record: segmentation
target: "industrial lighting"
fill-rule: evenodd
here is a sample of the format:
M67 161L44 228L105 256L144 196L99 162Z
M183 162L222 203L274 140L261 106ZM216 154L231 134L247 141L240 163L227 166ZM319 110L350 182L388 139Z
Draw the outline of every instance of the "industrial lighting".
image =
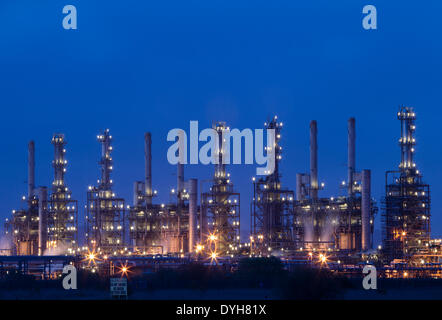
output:
M119 271L121 275L121 277L127 276L125 277L127 277L130 271L130 267L127 265L127 261L124 265L122 263L120 267L118 267Z

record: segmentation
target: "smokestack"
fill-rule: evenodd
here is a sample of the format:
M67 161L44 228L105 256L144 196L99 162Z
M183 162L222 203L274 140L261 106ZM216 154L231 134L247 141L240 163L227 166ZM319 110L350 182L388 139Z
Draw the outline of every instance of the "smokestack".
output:
M35 146L34 141L30 141L28 145L28 199L31 199L34 194L35 182Z
M182 193L184 189L184 164L185 160L184 156L185 152L183 151L186 145L184 143L185 137L183 136L184 134L181 130L179 140L181 145L179 147L180 152L179 157L179 161L177 165L177 194L179 198L179 203L182 203L181 199Z
M355 130L355 118L350 118L348 121L348 176L348 196L352 196L354 194L353 190L354 186L354 174L356 169L355 166L355 135L356 137Z
M299 201L304 200L304 193L302 189L303 189L302 183L303 181L303 174L299 173L297 173L296 176L296 200Z
M317 123L314 119L310 123L310 183L311 195L310 193L311 198L316 199L318 196L318 183L317 150Z
M152 133L149 132L145 133L145 189L146 201L147 205L152 203L152 177L151 164L152 160L151 149L151 134Z
M197 183L197 179L190 179L189 182L189 252L193 252L198 240L197 235Z
M47 237L47 227L48 229L47 220L47 212L46 208L47 198L47 187L40 187L38 191L38 214L39 218L38 227L38 251L39 255L43 255L46 249Z
M142 182L138 181L135 181L133 185L133 205L136 207L140 205L140 201L141 202L139 198L143 191L142 192L143 187L144 187Z
M370 233L371 233L370 217L371 207L371 174L370 170L362 170L362 182L361 205L361 209L362 231L362 251L365 251L371 249Z
M184 189L184 165L180 163L178 163L177 166L177 194L180 198Z

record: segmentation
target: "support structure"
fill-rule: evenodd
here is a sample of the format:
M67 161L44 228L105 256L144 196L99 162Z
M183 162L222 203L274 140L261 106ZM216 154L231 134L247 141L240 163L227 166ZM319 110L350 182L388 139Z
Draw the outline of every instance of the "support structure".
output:
M348 119L348 166L347 170L348 176L347 182L343 180L342 185L347 191L347 196L324 198L318 197L318 192L325 184L318 184L317 161L317 121L310 121L310 174L297 174L297 199L295 205L295 221L301 222L302 227L298 229L298 238L302 239L300 247L310 250L320 250L327 251L332 250L343 255L365 252L372 248L372 238L374 226L374 217L377 211L376 205L371 198L370 170L356 171L355 142L356 135L355 130L355 118Z
M401 136L399 140L399 144L401 149L401 161L398 171L386 171L386 185L383 215L383 251L387 260L401 259L411 264L415 264L421 263L422 258L427 252L430 239L430 190L429 185L423 182L423 178L414 161L414 156L416 141L414 134L416 127L415 125L416 115L412 107L401 107L397 115L398 119L401 124Z
M198 183L197 179L189 179L189 217L188 221L189 229L189 235L188 239L189 239L188 251L193 252L199 242L198 231L197 233L198 217L198 202L197 204L198 188L197 190Z
M12 210L12 215L11 219L6 219L5 226L5 234L12 244L11 253L17 255L37 255L39 252L40 231L39 224L39 197L36 193L35 182L35 145L34 141L30 141L28 145L28 195L22 197L23 208L18 210Z
M256 254L267 255L277 250L292 250L296 249L296 231L299 226L295 220L293 214L294 191L282 188L280 181L279 163L282 158L282 148L280 145L282 122L278 122L276 115L275 117L265 124L266 130L274 130L275 134L275 142L274 146L266 146L269 154L268 148L274 147L275 163L275 167L274 172L258 179L253 178L253 194L251 223L252 229L252 251ZM301 180L301 177L296 178Z
M227 152L224 138L229 129L224 122L216 122L213 127L216 133L217 143L215 171L209 190L201 192L201 218L202 228L201 241L211 250L212 254L219 255L234 255L238 251L240 240L240 194L234 191L233 185L230 179L230 175L226 171L226 166L223 160L223 152Z
M160 213L162 210L161 206L152 203L153 198L156 193L152 188L152 159L151 146L152 142L151 133L147 132L144 136L145 164L145 177L144 182L140 181L134 182L134 197L133 206L130 207L128 219L129 221L129 234L130 244L134 254L144 255L149 254L160 254L164 253L161 238L162 226Z
M38 211L38 255L42 255L46 252L47 248L48 232L48 226L47 203L47 187L41 187L38 191L39 196Z
M52 191L46 205L47 214L47 250L52 254L73 254L78 246L78 201L71 199L71 192L65 182L65 177L67 162L65 155L66 151L65 146L67 142L63 134L55 134L52 139L52 143L54 146L54 160L51 162L54 169L54 179L52 185Z
M125 200L117 197L112 189L113 182L111 179L111 173L113 169L113 163L111 154L113 150L111 143L112 139L108 128L103 133L97 136L98 140L101 144L101 158L100 162L101 170L101 177L96 187L90 186L87 193L86 218L86 227L87 231L86 236L89 248L99 251L111 254L124 253L123 248L125 248Z

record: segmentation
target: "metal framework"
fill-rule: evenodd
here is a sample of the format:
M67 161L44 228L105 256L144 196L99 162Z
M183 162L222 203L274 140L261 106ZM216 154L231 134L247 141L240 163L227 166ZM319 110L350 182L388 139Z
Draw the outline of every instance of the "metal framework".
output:
M33 196L31 200L22 200L26 203L27 209L13 210L11 219L6 219L4 226L7 238L10 239L13 245L12 247L11 254L16 255L34 255L38 254L38 232L39 228L38 219L38 198Z
M160 206L152 204L152 199L156 193L152 188L152 169L151 165L152 161L151 150L151 135L148 131L144 136L145 148L145 181L136 181L134 184L134 196L133 205L130 209L128 218L129 222L129 235L130 243L133 248L134 253L139 254L145 254L162 253L163 249L161 242L161 231Z
M88 246L98 251L108 253L116 254L125 248L125 202L123 198L118 198L112 190L111 172L113 169L113 163L111 155L112 149L111 143L112 137L107 129L102 134L97 136L98 140L101 144L102 148L102 157L99 163L101 166L101 180L98 180L99 186L90 186L87 194L86 217L86 237Z
M355 152L355 118L350 118L348 122L348 181L343 181L341 186L347 190L347 196L324 198L318 197L318 191L324 187L324 183L318 184L317 155L317 125L315 120L310 123L310 174L297 174L297 186L296 201L294 206L295 216L295 225L299 226L296 230L296 237L300 243L299 247L311 250L328 250L340 251L342 255L364 252L372 248L372 240L374 228L374 218L377 212L376 204L371 198L371 187L370 170L364 170L356 173Z
M36 255L39 251L39 201L38 197L35 193L35 176L34 172L35 166L35 146L34 141L30 141L28 145L28 195L22 197L23 208L19 210L12 210L12 216L10 220L6 219L4 226L7 239L12 242L11 254L22 255Z
M66 185L64 177L66 171L67 161L65 157L66 148L65 150L66 141L63 134L55 134L52 139L52 143L54 146L54 159L52 163L54 170L54 180L52 184L52 192L48 201L44 205L47 212L47 250L59 253L67 253L72 254L78 246L78 201L71 199L71 192Z
M159 217L162 247L165 253L183 254L189 251L188 240L189 223L188 208L188 204L173 204L161 205L161 208L159 212Z
M267 155L274 156L274 171L263 178L253 178L253 198L251 206L252 213L251 218L252 234L251 239L251 245L253 253L266 254L273 250L292 250L296 249L296 236L299 225L294 219L294 191L281 188L279 168L279 163L282 158L282 148L280 145L282 122L278 122L276 116L270 121L265 123L265 127L269 135L269 130L274 130L275 144L266 147Z
M161 209L160 205L149 204L143 201L135 205L130 208L128 219L129 219L129 236L134 253L143 254L150 254L161 253L163 252L161 242L161 218L160 213Z
M388 260L398 259L402 259L410 263L421 262L421 256L427 253L430 239L430 186L424 183L422 175L417 168L414 159L415 146L416 142L414 135L416 114L413 109L409 107L401 107L397 116L401 123L401 138L398 140L401 148L401 161L398 171L386 171L386 186L384 202L383 223L383 251Z
M240 194L234 191L233 185L230 179L230 174L226 173L226 166L223 160L223 154L226 144L224 140L229 129L224 122L218 122L214 124L214 129L217 134L217 149L215 152L216 159L214 176L209 190L201 193L201 213L200 217L201 237L201 242L206 242L212 252L219 255L231 255L235 254L239 247L240 239Z

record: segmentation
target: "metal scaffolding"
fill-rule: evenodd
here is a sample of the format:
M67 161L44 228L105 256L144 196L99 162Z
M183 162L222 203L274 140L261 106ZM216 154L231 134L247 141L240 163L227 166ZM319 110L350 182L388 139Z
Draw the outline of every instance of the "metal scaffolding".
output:
M374 228L374 220L377 210L376 203L371 197L371 170L356 171L355 150L355 119L351 117L348 121L348 180L342 182L341 186L347 190L347 196L324 198L318 197L318 191L324 187L323 183L319 184L318 180L317 151L317 124L315 120L310 123L310 174L297 174L297 184L296 201L294 206L295 214L295 225L301 225L297 229L297 239L301 239L299 247L311 250L332 250L343 255L369 251L372 247L372 240Z
M39 252L39 219L40 203L38 195L35 188L35 145L34 141L30 141L28 145L28 195L22 197L23 208L18 210L12 210L12 215L11 219L6 219L4 227L6 236L12 242L11 254L20 255L37 255Z
M145 157L145 181L134 181L134 193L133 206L130 207L128 219L129 219L129 232L130 244L135 254L154 254L163 253L163 247L161 241L161 218L160 213L161 209L161 205L152 204L152 199L157 192L152 190L152 176L151 133L147 132L144 137Z
M90 186L87 194L86 217L86 237L88 246L97 251L108 253L117 254L125 248L125 200L116 196L112 189L111 173L113 169L113 163L111 155L113 149L111 145L112 138L108 129L96 137L101 144L102 148L101 159L99 163L101 167L101 178L98 182L98 186Z
M252 251L257 254L269 254L273 250L292 250L296 249L296 231L299 226L294 219L294 191L281 188L279 167L279 163L282 158L282 148L280 145L282 122L278 122L276 115L271 121L264 123L267 130L274 130L275 144L266 146L267 154L275 157L274 166L274 171L262 178L257 179L253 177L253 198L251 206L252 213L251 218L252 235L251 240ZM271 148L274 148L273 153Z
M201 213L200 217L201 239L202 243L207 243L208 249L215 255L234 255L238 249L240 241L240 194L234 191L233 184L230 179L230 175L226 171L226 166L223 157L223 152L228 152L225 149L226 144L224 140L227 136L229 129L224 122L216 122L213 128L216 132L216 138L217 138L215 154L215 171L209 190L201 192Z
M421 256L427 253L430 239L430 190L429 185L424 183L422 174L419 171L414 160L414 155L416 142L414 134L416 128L415 124L416 116L414 110L409 107L401 107L397 115L401 125L401 138L398 140L401 148L401 161L398 171L386 171L385 184L386 185L384 203L384 209L382 217L383 229L383 251L387 260L402 259L410 263L422 263Z
M52 139L52 143L54 146L54 159L52 163L54 170L54 179L52 185L52 192L47 203L43 203L44 207L47 212L47 241L46 248L50 251L52 250L58 254L65 253L73 254L78 246L78 201L71 199L71 192L66 185L64 176L66 172L67 161L65 158L66 148L65 150L66 141L63 134L55 134Z

